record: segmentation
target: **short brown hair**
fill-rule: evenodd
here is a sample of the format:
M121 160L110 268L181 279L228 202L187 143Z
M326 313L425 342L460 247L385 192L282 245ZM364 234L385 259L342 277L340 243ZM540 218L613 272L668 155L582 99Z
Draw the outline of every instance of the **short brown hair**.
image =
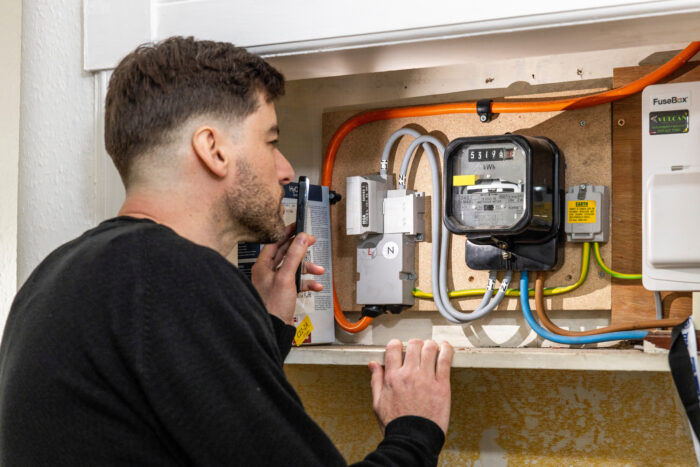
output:
M141 45L122 60L114 71L110 80L105 105L105 146L123 180L127 182L132 160L141 154L163 143L164 137L192 116L210 114L227 118L244 118L258 109L257 93L262 92L270 101L284 94L284 76L263 59L229 43L197 40L193 38L172 37L159 43Z

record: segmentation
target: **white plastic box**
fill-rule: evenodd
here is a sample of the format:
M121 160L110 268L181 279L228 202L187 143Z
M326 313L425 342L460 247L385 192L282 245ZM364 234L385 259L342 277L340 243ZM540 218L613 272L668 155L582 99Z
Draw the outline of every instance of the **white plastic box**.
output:
M690 82L648 86L642 94L642 210L643 285L649 290L686 291L700 290L700 82Z

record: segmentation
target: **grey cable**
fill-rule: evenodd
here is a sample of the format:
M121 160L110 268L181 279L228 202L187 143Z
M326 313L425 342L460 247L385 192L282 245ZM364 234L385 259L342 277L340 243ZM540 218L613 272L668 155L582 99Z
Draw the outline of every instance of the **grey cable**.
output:
M393 133L386 142L382 153L382 157L380 163L380 176L386 178L387 175L388 161L391 149L396 141L403 136L412 136L415 138L422 136L422 133L414 129L405 127L398 130ZM429 143L424 143L423 147L426 152L432 152L432 148Z
M432 241L431 264L432 277L431 278L431 286L435 303L438 310L443 317L449 321L455 323L461 323L458 319L452 316L442 305L442 301L439 294L439 270L438 266L440 262L439 246L441 242L440 221L441 208L440 183L439 171L437 158L433 152L425 151L428 155L431 175L433 193L432 200L432 220L431 225ZM422 136L412 142L404 156L403 162L411 158L414 150L421 144L420 139ZM443 152L444 148L439 141L431 137L428 137L433 139L437 148ZM409 165L402 163L402 167Z
M512 278L512 271L507 271L497 294L492 300L493 281L489 280L486 292L479 307L472 312L466 313L455 309L450 303L447 288L447 256L449 248L449 232L440 219L442 212L440 200L443 196L440 187L439 167L436 155L431 151L426 150L430 164L433 191L432 202L432 261L431 268L432 274L431 283L434 300L440 314L449 321L456 323L468 322L483 317L497 307L505 296L506 290ZM428 134L415 139L404 154L400 174L400 180L405 180L405 175L411 158L418 145L428 143L434 145L440 153L444 154L444 147L440 141Z
M447 256L449 248L448 232L445 226L442 227L443 237L440 248L440 257L441 261L439 267L439 291L441 296L442 304L446 309L449 314L460 321L472 321L481 318L495 309L503 299L509 284L512 278L513 272L507 271L496 296L485 306L468 313L462 312L454 308L449 301L447 289Z
M497 271L490 271L489 274L488 284L486 288L486 291L483 297L481 302L477 308L485 307L490 301L493 296L493 288L497 279ZM449 298L449 292L448 295Z
M656 319L664 319L663 306L661 295L659 291L654 291L655 304L656 314Z
M419 144L424 140L423 147L430 160L435 160L437 166L437 157L432 149L431 144L435 146L440 153L444 154L444 147L440 141L429 135L423 135L416 138L422 140L418 144L414 141L405 152L400 169L399 176L399 188L405 188L405 184L407 177L408 166ZM439 168L437 172L439 178Z

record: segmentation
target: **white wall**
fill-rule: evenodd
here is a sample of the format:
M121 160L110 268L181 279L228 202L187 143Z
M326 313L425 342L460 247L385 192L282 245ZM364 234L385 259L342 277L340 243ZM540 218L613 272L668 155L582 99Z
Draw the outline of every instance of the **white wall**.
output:
M17 280L17 235L18 187L20 85L21 16L22 6L21 0L3 0L0 4L0 330L1 330L16 290Z
M96 189L95 181L94 90L92 75L82 71L82 17L80 0L24 0L22 35L20 160L19 171L18 282L23 283L34 268L44 257L59 245L75 237L94 224Z

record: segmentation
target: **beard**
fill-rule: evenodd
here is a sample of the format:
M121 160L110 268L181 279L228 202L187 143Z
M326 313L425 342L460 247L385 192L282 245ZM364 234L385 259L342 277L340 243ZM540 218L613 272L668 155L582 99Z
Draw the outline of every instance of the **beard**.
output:
M266 190L258 177L254 175L248 162L243 159L236 162L238 174L237 183L225 194L225 206L229 217L238 227L245 238L260 243L276 243L284 237L285 225L282 217L281 202L284 192L280 185L279 193L273 193Z

